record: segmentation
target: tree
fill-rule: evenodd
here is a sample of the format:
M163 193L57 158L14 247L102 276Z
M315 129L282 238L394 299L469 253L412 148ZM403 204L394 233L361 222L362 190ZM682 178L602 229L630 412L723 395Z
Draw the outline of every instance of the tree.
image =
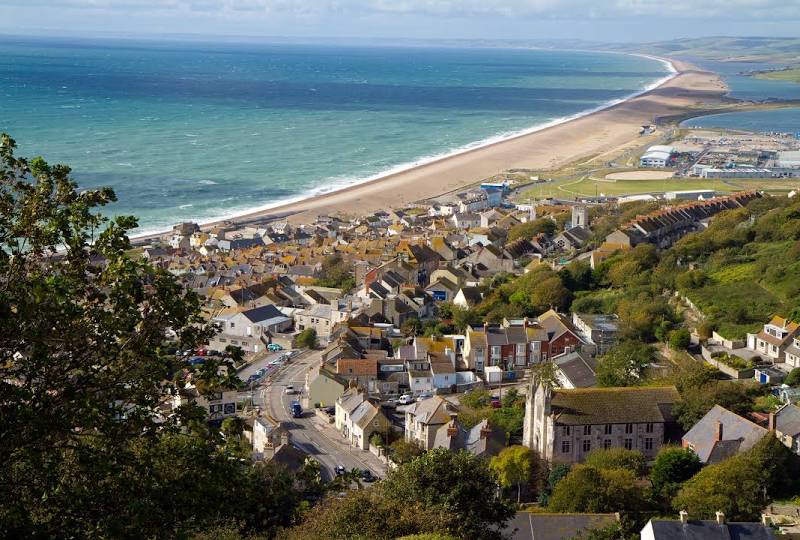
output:
M560 463L552 466L548 472L544 487L539 497L539 503L545 506L549 505L549 499L558 483L570 473L570 466L566 464Z
M642 508L642 504L645 499L643 491L637 481L636 475L632 471L623 469L600 469L587 465L577 465L556 485L549 500L548 509L557 512L581 512L602 513L622 511L636 511Z
M610 448L608 449L600 449L592 451L585 459L585 464L602 470L615 469L623 469L628 470L638 477L643 475L646 469L646 461L642 453L636 450L628 450L624 448Z
M529 483L537 473L537 468L538 460L535 452L523 446L513 446L504 449L496 456L491 459L490 467L496 474L501 486L507 488L517 485L517 504L521 499L521 491L523 483Z
M581 531L569 540L624 540L628 537L622 527L620 523L614 523L598 529L585 530Z
M529 240L541 233L548 235L552 235L556 228L556 224L549 218L540 218L528 222L516 225L510 228L508 234L507 241L512 242L518 239L522 238Z
M674 511L685 510L696 519L712 519L717 511L722 511L731 521L755 521L766 503L759 465L755 460L743 453L716 464L707 466L686 482L672 501Z
M713 381L699 386L690 386L678 387L681 394L681 400L674 405L673 412L677 420L684 429L688 430L695 424L715 405L719 405L739 415L744 415L753 408L753 399L748 393L746 385L723 381ZM701 379L704 375L698 374Z
M633 386L639 383L644 368L652 362L654 357L654 349L648 345L633 341L622 341L616 345L605 355L601 357L597 370L597 381L600 386L607 387Z
M789 373L784 381L788 386L795 387L800 386L800 368L793 368Z
M691 450L673 446L662 447L657 456L650 471L650 479L654 494L663 501L670 502L680 488L681 484L692 477L701 469L702 465L697 455Z
M228 358L230 358L234 365L238 366L242 364L244 360L244 353L243 349L239 346L232 345L228 345L225 349L225 353Z
M207 342L213 332L201 315L199 299L167 272L129 254L132 247L126 234L137 225L134 217L119 216L107 221L96 209L117 199L109 188L78 190L67 166L47 164L41 157L28 161L14 156L15 143L5 134L0 139L0 382L0 473L5 488L0 493L0 526L4 537L151 537L180 534L225 519L245 517L231 501L254 496L281 520L295 512L291 501L277 509L263 496L246 492L252 478L239 461L226 458L207 429L193 429L204 416L200 408L188 404L164 419L159 412L163 397L174 394L190 372L197 389L204 393L213 392L228 383L237 381L229 359L208 361L201 367L185 365L163 353L168 346L191 350ZM174 343L164 344L167 335L175 336Z
M689 331L685 328L681 328L670 332L669 337L669 343L670 347L674 350L684 350L688 348L691 343L691 337Z
M470 408L476 409L488 407L491 401L491 394L489 391L482 389L472 389L461 396L460 401L462 404Z
M408 463L423 454L424 452L418 444L412 441L407 441L403 439L399 439L390 444L392 461L400 465Z
M476 311L458 306L452 306L451 314L453 325L458 332L464 332L467 327L481 323L481 317Z
M299 333L296 339L296 342L298 346L303 348L314 349L318 346L318 342L316 330L312 328L306 328Z
M445 449L434 449L391 472L380 485L383 491L405 504L416 505L446 514L448 524L437 530L459 537L482 539L500 538L503 526L514 513L512 507L496 494L496 478L485 461L466 452L453 453Z

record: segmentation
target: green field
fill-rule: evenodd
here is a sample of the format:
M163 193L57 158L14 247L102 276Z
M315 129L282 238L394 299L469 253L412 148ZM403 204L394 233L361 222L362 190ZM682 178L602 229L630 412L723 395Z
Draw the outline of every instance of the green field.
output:
M575 183L566 183L561 185L562 190L568 194L590 195L601 194L616 196L656 193L662 193L668 191L711 189L718 191L736 191L740 189L717 180L687 179L644 180L597 181L587 178Z
M781 70L765 71L754 74L754 78L760 79L788 81L798 83L800 83L800 68L788 68Z

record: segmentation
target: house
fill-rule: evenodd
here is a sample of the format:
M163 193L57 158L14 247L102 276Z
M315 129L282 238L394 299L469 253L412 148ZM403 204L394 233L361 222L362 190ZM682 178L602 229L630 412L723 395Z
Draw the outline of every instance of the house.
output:
M775 537L765 515L760 523L746 522L734 522L726 523L724 513L718 512L715 520L689 520L686 511L681 511L679 520L651 519L640 532L641 540L775 540Z
M368 387L369 382L377 379L378 371L378 366L377 359L373 357L371 358L341 358L336 361L336 373L340 378L349 382L355 381L356 384L364 388Z
M774 414L774 432L776 437L788 448L796 454L800 455L800 407L793 404L786 404Z
M391 428L390 422L377 406L365 398L350 414L346 421L342 432L344 437L349 438L351 446L363 450L368 450L371 438L375 433L379 434L385 442L388 438L388 433Z
M800 367L800 335L798 335L793 337L791 344L786 347L785 352L785 360L786 364L792 368L796 368Z
M490 366L499 366L506 370L523 367L544 361L550 357L550 348L546 331L535 322L526 319L512 322L507 321L501 326L491 326L486 324L481 328L468 328L465 337L463 355L467 368L479 372Z
M747 334L747 348L756 352L774 363L782 363L786 360L785 356L787 349L791 349L792 361L796 363L795 346L795 337L800 337L800 324L777 315L764 325L762 330L756 334Z
M456 305L466 309L471 308L479 304L482 300L482 293L478 287L461 287L455 296L452 301L454 305Z
M438 395L427 399L413 403L405 408L405 440L418 443L425 450L429 450L433 447L438 429L450 421L452 412L456 412L456 407Z
M662 168L668 166L671 158L675 153L674 147L665 145L655 145L648 148L646 152L640 157L639 167L651 167Z
M263 351L270 342L273 334L284 332L291 327L292 320L284 315L272 304L240 312L236 312L219 315L213 319L220 326L221 332L214 337L209 344L212 349L223 350L229 345L240 346L245 352L254 353Z
M428 361L430 365L431 380L433 387L437 390L449 390L456 385L455 352L449 350L449 354L439 353L428 353Z
M574 328L568 319L555 311L551 309L538 317L539 326L543 328L547 335L546 341L549 348L549 358L553 358L565 353L580 349L584 344L579 332Z
M456 228L466 229L472 228L481 226L481 219L480 215L473 213L463 213L459 212L451 215L451 221Z
M596 386L596 369L597 363L595 359L584 353L576 351L562 355L553 360L556 368L556 374L560 387L567 389L576 388L587 388Z
M585 226L575 226L575 227L565 230L560 233L553 238L553 244L555 248L561 251L568 251L578 249L587 243L591 238L591 231Z
M295 312L294 317L295 327L299 332L308 329L313 329L316 333L318 339L323 345L328 343L332 329L337 324L348 320L352 313L352 303L348 302L340 302L337 298L327 303L314 304L305 309Z
M445 448L454 452L466 451L477 457L490 458L500 453L506 446L507 437L504 430L490 424L488 420L484 419L470 429L465 428L458 420L456 414L451 414L450 421L438 428L434 439L433 448Z
M682 446L695 452L703 463L717 463L731 456L747 451L768 434L768 430L716 404L712 409L685 434L682 439Z
M598 514L580 513L558 514L520 511L508 522L504 531L504 535L512 540L571 540L584 537L593 530L604 529L619 521L619 514Z
M350 418L350 414L365 400L364 396L362 392L355 388L350 388L338 398L335 403L335 409L334 424L337 430L342 432Z
M430 295L435 302L452 302L457 293L459 292L460 288L457 284L444 277L441 277L431 281L433 282L425 288L426 293Z
M604 314L588 314L572 313L572 325L579 333L582 339L586 344L594 346L596 356L601 356L605 354L612 348L616 341L619 330L619 319L617 315L613 314L608 315Z
M264 417L259 416L255 418L253 428L253 450L255 459L260 460L268 460L272 458L275 450L283 444L289 444L289 430L279 422L274 422Z
M671 410L680 397L675 387L554 389L542 383L535 377L528 390L523 430L523 444L539 453L542 458L559 463L580 463L594 449L623 448L641 451L648 460L654 458L658 451L672 436L675 426Z
M333 405L337 399L345 392L348 387L348 381L333 373L321 366L317 367L306 372L305 385L305 389L308 396L308 404L315 407L324 407Z
M172 406L175 408L193 403L206 411L206 417L209 422L220 422L224 419L236 415L239 398L239 392L236 390L228 390L205 393L199 392L195 386L188 384L183 388L181 388L173 398Z

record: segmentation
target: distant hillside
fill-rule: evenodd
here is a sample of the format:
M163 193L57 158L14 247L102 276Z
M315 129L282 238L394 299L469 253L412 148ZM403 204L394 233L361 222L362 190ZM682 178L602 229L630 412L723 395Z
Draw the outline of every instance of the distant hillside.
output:
M682 39L642 44L609 45L608 50L635 51L658 55L703 58L728 62L760 62L792 65L800 63L800 38L762 37L707 37L709 38Z

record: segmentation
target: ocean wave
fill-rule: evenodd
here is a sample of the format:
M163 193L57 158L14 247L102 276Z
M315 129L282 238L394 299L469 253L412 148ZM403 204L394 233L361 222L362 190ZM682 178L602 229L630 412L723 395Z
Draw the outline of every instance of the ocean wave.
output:
M132 163L128 162L120 162L115 164L118 166L125 167L134 167L134 165Z
M197 183L204 185L216 185L219 183L212 180L201 180Z
M194 204L182 204L184 205L179 205L178 209L186 209L194 206L192 205Z

